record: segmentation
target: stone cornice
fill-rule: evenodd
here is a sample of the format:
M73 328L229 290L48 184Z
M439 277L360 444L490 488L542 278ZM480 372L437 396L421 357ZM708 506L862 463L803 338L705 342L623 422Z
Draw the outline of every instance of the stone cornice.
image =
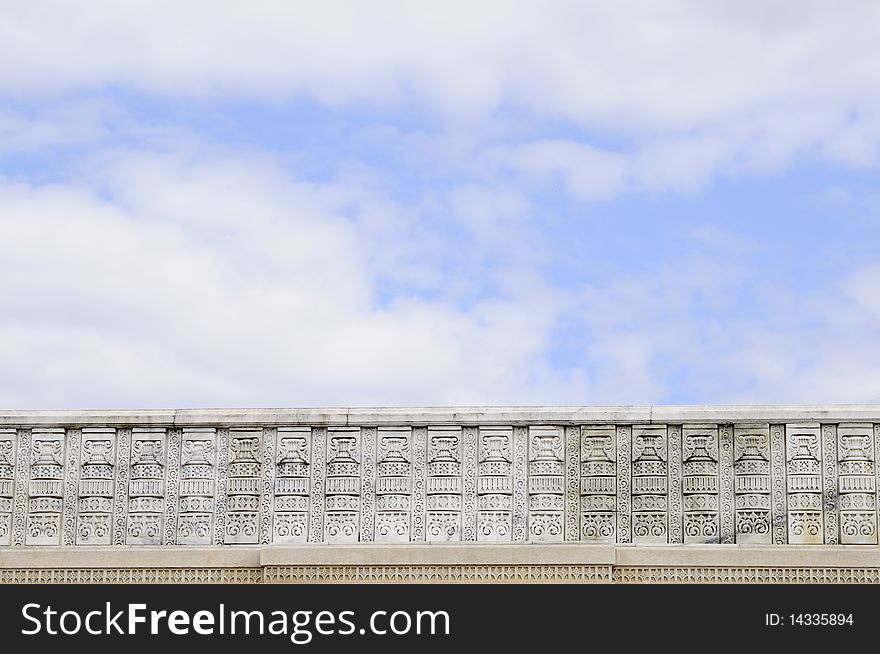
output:
M805 404L801 405L673 405L521 407L388 407L196 409L52 410L0 410L0 426L13 427L57 426L70 427L101 426L155 426L178 427L215 426L219 427L304 425L313 426L484 425L514 425L547 424L567 425L620 423L633 424L748 423L831 421L838 422L880 422L880 404Z

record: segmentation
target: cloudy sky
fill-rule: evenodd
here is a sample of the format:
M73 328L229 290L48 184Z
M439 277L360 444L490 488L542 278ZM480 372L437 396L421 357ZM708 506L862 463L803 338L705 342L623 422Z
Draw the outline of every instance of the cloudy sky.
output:
M80 3L0 0L0 409L26 408L843 402L880 401L880 6L877 2L437 2L143 1Z

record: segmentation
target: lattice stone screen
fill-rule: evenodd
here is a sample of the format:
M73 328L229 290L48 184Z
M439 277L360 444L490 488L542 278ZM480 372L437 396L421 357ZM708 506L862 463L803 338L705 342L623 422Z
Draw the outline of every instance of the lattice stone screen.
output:
M880 406L743 407L493 408L84 412L8 412L0 414L0 546L227 546L280 544L581 542L627 544L876 545Z

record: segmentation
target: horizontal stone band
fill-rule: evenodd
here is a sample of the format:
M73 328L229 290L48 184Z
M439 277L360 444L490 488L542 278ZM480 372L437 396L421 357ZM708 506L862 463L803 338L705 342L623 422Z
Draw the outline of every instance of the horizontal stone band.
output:
M0 583L349 583L353 582L462 583L508 582L517 583L880 583L880 552L875 548L840 546L813 547L779 546L662 546L650 547L577 544L529 545L372 545L259 546L192 548L163 547L106 549L89 547L71 549L40 547L12 547L0 551Z
M675 407L598 407L86 411L0 412L0 547L179 547L381 543L577 543L653 545L877 545L880 405L833 406Z

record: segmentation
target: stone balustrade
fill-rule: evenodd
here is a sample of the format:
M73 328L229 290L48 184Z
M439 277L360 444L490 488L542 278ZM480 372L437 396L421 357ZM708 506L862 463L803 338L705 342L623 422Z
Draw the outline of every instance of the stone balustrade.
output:
M841 406L460 408L237 410L53 411L0 413L0 547L220 546L385 543L532 543L782 545L876 545L880 405Z

